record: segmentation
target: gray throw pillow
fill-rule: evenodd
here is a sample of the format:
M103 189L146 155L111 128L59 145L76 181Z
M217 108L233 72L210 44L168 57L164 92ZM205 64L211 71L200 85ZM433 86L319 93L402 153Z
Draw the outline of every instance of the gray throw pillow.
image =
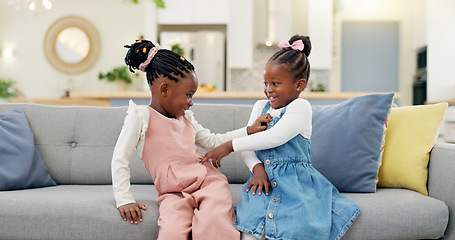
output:
M39 153L36 149L34 143L34 137L25 114L18 107L10 111L0 114L0 190L13 190L51 186L56 186L55 182L51 177Z

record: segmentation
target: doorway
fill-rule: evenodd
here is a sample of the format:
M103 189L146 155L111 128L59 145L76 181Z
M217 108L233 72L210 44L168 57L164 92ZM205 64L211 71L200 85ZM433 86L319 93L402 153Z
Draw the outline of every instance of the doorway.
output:
M398 22L342 22L342 92L385 92L398 91Z

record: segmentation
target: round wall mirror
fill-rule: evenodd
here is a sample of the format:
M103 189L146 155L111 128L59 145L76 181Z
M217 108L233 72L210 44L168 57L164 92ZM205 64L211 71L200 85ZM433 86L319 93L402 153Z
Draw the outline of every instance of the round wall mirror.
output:
M60 32L57 38L55 45L58 57L65 62L74 64L80 62L87 57L90 49L90 41L86 33L80 29L76 27L69 27Z
M67 73L80 73L89 69L96 61L100 52L100 39L96 28L87 20L83 18L75 16L68 16L58 20L49 28L44 41L44 50L47 58L53 67L62 72Z

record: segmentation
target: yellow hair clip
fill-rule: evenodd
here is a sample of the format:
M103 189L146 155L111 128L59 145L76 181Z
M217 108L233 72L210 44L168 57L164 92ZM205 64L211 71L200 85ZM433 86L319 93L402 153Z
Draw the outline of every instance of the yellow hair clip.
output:
M185 61L185 58L181 56L180 55L180 59L183 61Z
M146 53L147 49L145 48L143 48L143 53Z

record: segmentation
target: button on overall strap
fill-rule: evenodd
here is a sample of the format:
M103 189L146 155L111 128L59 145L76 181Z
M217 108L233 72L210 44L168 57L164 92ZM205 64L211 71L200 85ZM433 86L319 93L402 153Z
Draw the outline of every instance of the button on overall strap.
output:
M269 124L268 128L272 127L272 126L277 123L279 119L283 116L286 111L287 106L286 106L281 110L280 115L281 116L272 118L272 122L274 123L270 124ZM262 111L261 116L267 113L271 106L270 102L268 101L264 107Z

